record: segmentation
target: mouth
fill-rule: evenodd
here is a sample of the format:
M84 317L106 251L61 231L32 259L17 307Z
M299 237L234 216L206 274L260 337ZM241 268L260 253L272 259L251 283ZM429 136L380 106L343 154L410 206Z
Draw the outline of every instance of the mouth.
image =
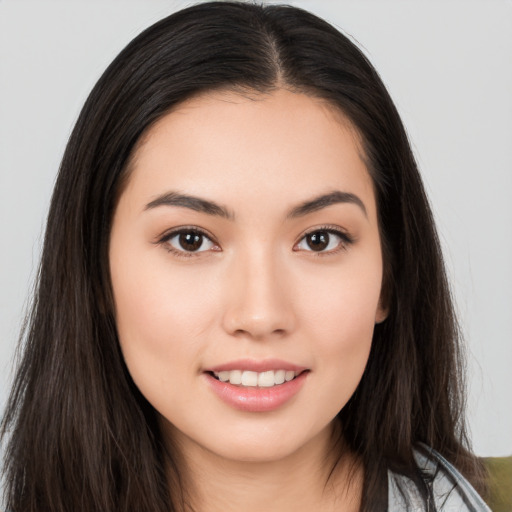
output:
M246 412L266 412L278 410L294 399L305 385L311 370L302 368L288 369L276 367L276 369L261 368L265 371L243 370L230 365L230 369L211 369L203 372L209 387L219 399L234 409Z
M219 381L240 387L265 388L271 388L292 381L307 370L299 370L299 371L280 369L276 370L269 370L261 372L235 369L236 370L214 371L205 372Z

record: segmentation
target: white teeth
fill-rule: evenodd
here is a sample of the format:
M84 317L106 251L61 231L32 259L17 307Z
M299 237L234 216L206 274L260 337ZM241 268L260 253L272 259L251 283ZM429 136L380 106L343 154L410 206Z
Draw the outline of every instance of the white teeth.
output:
M285 375L285 379L287 382L292 380L295 376L295 372L291 371L286 371Z
M244 386L256 386L258 382L258 373L251 371L244 371L242 374L242 379L241 384Z
M274 386L275 382L274 381L274 372L272 371L267 371L258 374L258 386L261 387L270 387Z
M230 372L228 371L222 371L218 373L218 377L220 381L225 382L229 381L230 379Z
M253 371L232 370L232 371L213 372L218 379L223 382L228 382L235 385L239 385L251 387L272 387L290 381L296 377L300 372L288 370L267 371L258 373Z
M235 370L228 372L229 374L229 381L231 384L240 385L242 382L242 372L239 370Z
M279 370L275 372L274 381L277 385L281 384L285 382L285 377L286 371L284 370Z

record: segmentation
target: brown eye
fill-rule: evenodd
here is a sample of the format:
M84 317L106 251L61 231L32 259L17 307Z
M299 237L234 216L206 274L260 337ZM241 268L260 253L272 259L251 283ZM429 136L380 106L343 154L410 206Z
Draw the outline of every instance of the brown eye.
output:
M178 238L179 244L181 248L187 251L196 251L201 248L201 246L203 243L203 235L197 233L191 232L186 233L181 233Z
M353 239L347 234L341 231L333 229L318 229L303 236L303 237L296 246L296 250L308 252L324 253L328 254L337 252L338 249L345 248L353 242Z
M323 251L328 247L330 239L330 234L326 231L319 231L306 235L306 242L309 248L314 251Z
M202 252L210 250L216 246L206 235L201 232L192 230L175 232L168 236L165 241L174 252L183 253L187 253Z

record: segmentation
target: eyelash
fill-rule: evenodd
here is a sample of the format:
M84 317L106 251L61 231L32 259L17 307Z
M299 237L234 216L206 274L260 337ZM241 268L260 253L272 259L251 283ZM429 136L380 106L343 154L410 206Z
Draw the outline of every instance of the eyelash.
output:
M306 237L315 233L324 232L328 233L330 235L334 235L340 238L340 243L336 248L329 251L304 251L311 253L312 256L317 257L325 257L335 255L342 251L347 250L355 241L354 237L337 226L329 225L316 227L302 234L294 246L295 247L305 239Z
M193 234L201 236L205 238L218 247L218 244L210 234L203 230L195 226L184 226L166 233L155 243L165 246L168 252L179 258L186 258L197 257L202 253L208 251L187 251L174 248L169 242L173 238L182 234ZM303 251L311 253L314 257L323 257L337 254L341 251L346 250L355 242L354 238L345 231L336 226L326 225L327 226L316 227L302 234L298 240L293 246L295 251L299 253L299 250L294 248L303 241L306 237L315 233L324 232L330 235L334 235L340 238L340 242L336 248L329 251Z
M202 253L207 251L191 251L179 250L170 245L169 241L176 236L183 234L192 234L199 235L210 241L215 245L218 245L210 234L203 230L195 226L184 226L165 233L156 243L164 246L168 252L180 258L189 258L198 256Z

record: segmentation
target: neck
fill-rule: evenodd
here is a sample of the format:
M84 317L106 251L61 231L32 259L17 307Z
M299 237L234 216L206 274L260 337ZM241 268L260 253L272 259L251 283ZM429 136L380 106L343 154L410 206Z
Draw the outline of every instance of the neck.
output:
M242 461L223 458L190 441L185 441L186 450L180 449L181 454L186 453L186 457L182 457L186 471L184 475L185 494L188 505L183 512L262 512L309 512L313 510L348 512L356 512L360 509L363 475L363 471L355 456L343 447L333 447L332 436L328 431L311 440L309 444L281 459L268 461ZM184 445L183 440L178 437L177 445Z

